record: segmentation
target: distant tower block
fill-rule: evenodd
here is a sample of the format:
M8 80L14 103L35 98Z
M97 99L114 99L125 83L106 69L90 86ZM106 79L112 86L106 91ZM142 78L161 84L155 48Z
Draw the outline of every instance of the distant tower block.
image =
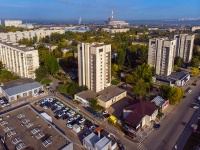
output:
M81 23L82 19L83 18L79 17L79 26Z

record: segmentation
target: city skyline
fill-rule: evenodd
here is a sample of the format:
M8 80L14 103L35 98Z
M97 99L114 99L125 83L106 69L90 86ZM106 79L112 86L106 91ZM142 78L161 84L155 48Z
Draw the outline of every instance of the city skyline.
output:
M126 2L117 0L118 1L110 0L80 0L76 1L70 0L49 0L48 3L44 0L31 0L27 1L21 0L16 1L14 0L10 0L6 1L0 0L0 19L11 19L34 20L66 20L64 21L77 20L80 16L83 18L83 22L86 21L96 21L105 20L109 17L111 17L111 11L114 10L114 18L118 20L118 19L129 20L153 20L168 19L191 18L195 18L200 16L200 10L198 9L200 5L200 1L194 0L189 1L185 0L175 0L177 1L170 0L166 1L154 0L150 1L146 0L126 0ZM191 9L193 11L187 11Z

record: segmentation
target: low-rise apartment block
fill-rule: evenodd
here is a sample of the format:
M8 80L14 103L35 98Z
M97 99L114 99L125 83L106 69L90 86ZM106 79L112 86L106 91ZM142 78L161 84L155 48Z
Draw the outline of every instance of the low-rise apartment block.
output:
M25 38L29 39L34 37L37 36L38 41L39 39L44 37L49 36L53 33L57 33L61 34L65 33L65 30L49 30L39 29L37 30L32 30L20 32L20 31L15 32L1 33L0 34L0 39L9 41L13 42L17 42L22 39Z
M1 42L0 40L0 60L3 64L5 68L21 77L32 78L34 79L35 77L35 70L39 67L39 63L38 50L36 50L32 47L27 47L23 45L19 45L18 43L7 42L2 40Z

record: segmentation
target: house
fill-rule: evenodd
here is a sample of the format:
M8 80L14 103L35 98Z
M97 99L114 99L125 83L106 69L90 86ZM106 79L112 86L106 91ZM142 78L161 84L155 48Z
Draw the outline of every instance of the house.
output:
M34 80L29 78L23 78L19 79L3 83L0 87L0 94L1 94L7 98L9 102L16 100L20 98L24 98L30 96L32 96L40 91L44 90L43 89L43 85L42 85Z
M136 131L137 131L141 128L145 126L150 126L153 121L155 120L158 113L158 110L155 104L150 102L149 100L136 100L133 104L129 105L123 109L123 116L125 124L130 130L132 129Z
M105 137L106 133L103 130L102 135L101 134L99 131L97 136L94 132L93 134L93 132L83 139L83 146L86 148L84 149L91 150L112 150L116 149L117 145L117 144L114 140L110 140L112 139L110 138L106 136ZM104 132L104 135L103 133Z
M160 109L161 107L162 112L167 106L168 108L169 102L169 100L166 100L161 97L162 96L158 96L154 98L151 102L155 103L155 105L159 107Z

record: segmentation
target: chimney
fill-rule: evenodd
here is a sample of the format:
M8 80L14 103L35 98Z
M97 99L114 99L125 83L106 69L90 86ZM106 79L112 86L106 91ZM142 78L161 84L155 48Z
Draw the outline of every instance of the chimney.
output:
M100 131L98 131L98 136L100 139Z

